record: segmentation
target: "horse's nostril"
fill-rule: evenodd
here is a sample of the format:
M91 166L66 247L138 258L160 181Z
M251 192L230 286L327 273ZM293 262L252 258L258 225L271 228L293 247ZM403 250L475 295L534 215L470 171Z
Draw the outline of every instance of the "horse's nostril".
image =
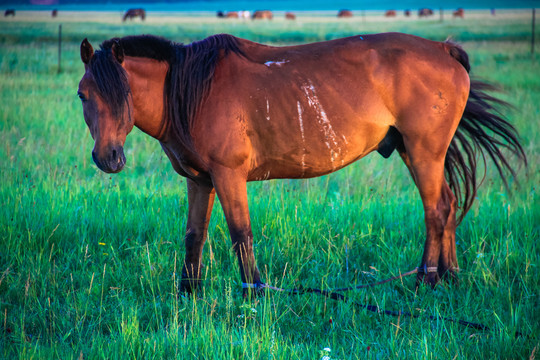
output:
M115 161L117 160L117 153L116 149L113 149L112 152L112 160Z

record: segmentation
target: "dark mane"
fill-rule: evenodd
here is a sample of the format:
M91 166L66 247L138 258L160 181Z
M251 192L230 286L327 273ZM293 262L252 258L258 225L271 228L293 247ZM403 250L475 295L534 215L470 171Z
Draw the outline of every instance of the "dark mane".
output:
M168 62L170 66L166 79L164 104L166 108L163 126L171 129L184 142L190 142L190 132L193 120L209 92L212 82L216 65L221 55L225 55L231 52L245 56L240 48L236 37L224 34L210 36L203 40L186 45L151 35L129 36L122 38L114 38L104 41L100 46L100 50L96 51L89 65L101 94L109 103L114 117L120 116L127 105L130 92L129 85L125 71L113 57L111 49L115 41L121 46L126 56L145 57Z
M150 35L141 35L137 36L129 36L122 38L114 38L103 42L101 46L103 47L110 48L114 42L118 41L124 51L125 55L137 57L142 57L151 58L160 61L166 61L170 63L174 60L175 55L174 46L182 46L182 45L161 37Z
M202 106L210 90L216 66L220 57L226 55L230 52L246 56L239 47L238 38L225 34L211 36L203 40L184 46L176 47L176 59L171 65L167 79L166 100L168 124L176 135L185 143L189 143L192 125L197 113Z

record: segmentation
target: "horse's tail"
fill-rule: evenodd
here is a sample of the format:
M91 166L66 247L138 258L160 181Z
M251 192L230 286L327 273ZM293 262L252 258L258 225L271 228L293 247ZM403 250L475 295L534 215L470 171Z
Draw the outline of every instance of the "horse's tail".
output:
M461 120L449 147L445 161L445 171L448 183L455 195L462 209L461 213L458 219L458 224L462 220L472 205L479 185L477 181L477 153L479 152L486 166L485 158L487 154L495 165L507 189L508 189L507 174L516 177L516 171L505 154L501 150L505 148L527 167L527 159L514 126L505 119L497 109L501 107L510 107L509 104L486 93L488 91L498 90L495 86L479 81L471 80L468 100ZM462 64L469 73L470 67L467 53L458 45L447 41L446 44L449 54Z

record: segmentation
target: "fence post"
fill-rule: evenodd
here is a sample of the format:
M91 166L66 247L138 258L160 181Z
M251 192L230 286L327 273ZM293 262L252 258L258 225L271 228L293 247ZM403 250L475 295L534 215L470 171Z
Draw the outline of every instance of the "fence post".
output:
M60 23L58 33L58 73L61 73L61 64L62 40L62 26Z
M532 29L531 46L531 54L534 55L535 49L534 50L535 40L535 8L533 8L532 11Z

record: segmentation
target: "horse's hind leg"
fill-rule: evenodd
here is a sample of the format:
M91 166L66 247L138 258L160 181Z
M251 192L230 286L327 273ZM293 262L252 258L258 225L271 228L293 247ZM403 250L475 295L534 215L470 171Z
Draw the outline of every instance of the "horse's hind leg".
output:
M182 272L181 291L191 292L197 288L200 283L202 262L201 262L202 252L207 235L207 231L210 219L215 196L215 190L210 186L200 185L187 178L188 194L188 215L185 239L185 259Z
M457 223L456 225L457 200L455 196L448 185L445 180L443 190L443 195L448 203L450 204L450 210L447 217L443 235L442 238L441 252L439 262L439 268L438 270L439 276L448 276L453 280L457 280L455 272L459 270L456 252L456 239L455 241Z
M408 140L404 139L403 146L398 147L401 157L409 169L418 188L423 202L426 228L426 240L419 273L417 280L426 282L434 286L442 276L452 274L457 265L455 243L456 215L456 200L444 177L444 160L447 147L444 142L430 141L423 139Z

